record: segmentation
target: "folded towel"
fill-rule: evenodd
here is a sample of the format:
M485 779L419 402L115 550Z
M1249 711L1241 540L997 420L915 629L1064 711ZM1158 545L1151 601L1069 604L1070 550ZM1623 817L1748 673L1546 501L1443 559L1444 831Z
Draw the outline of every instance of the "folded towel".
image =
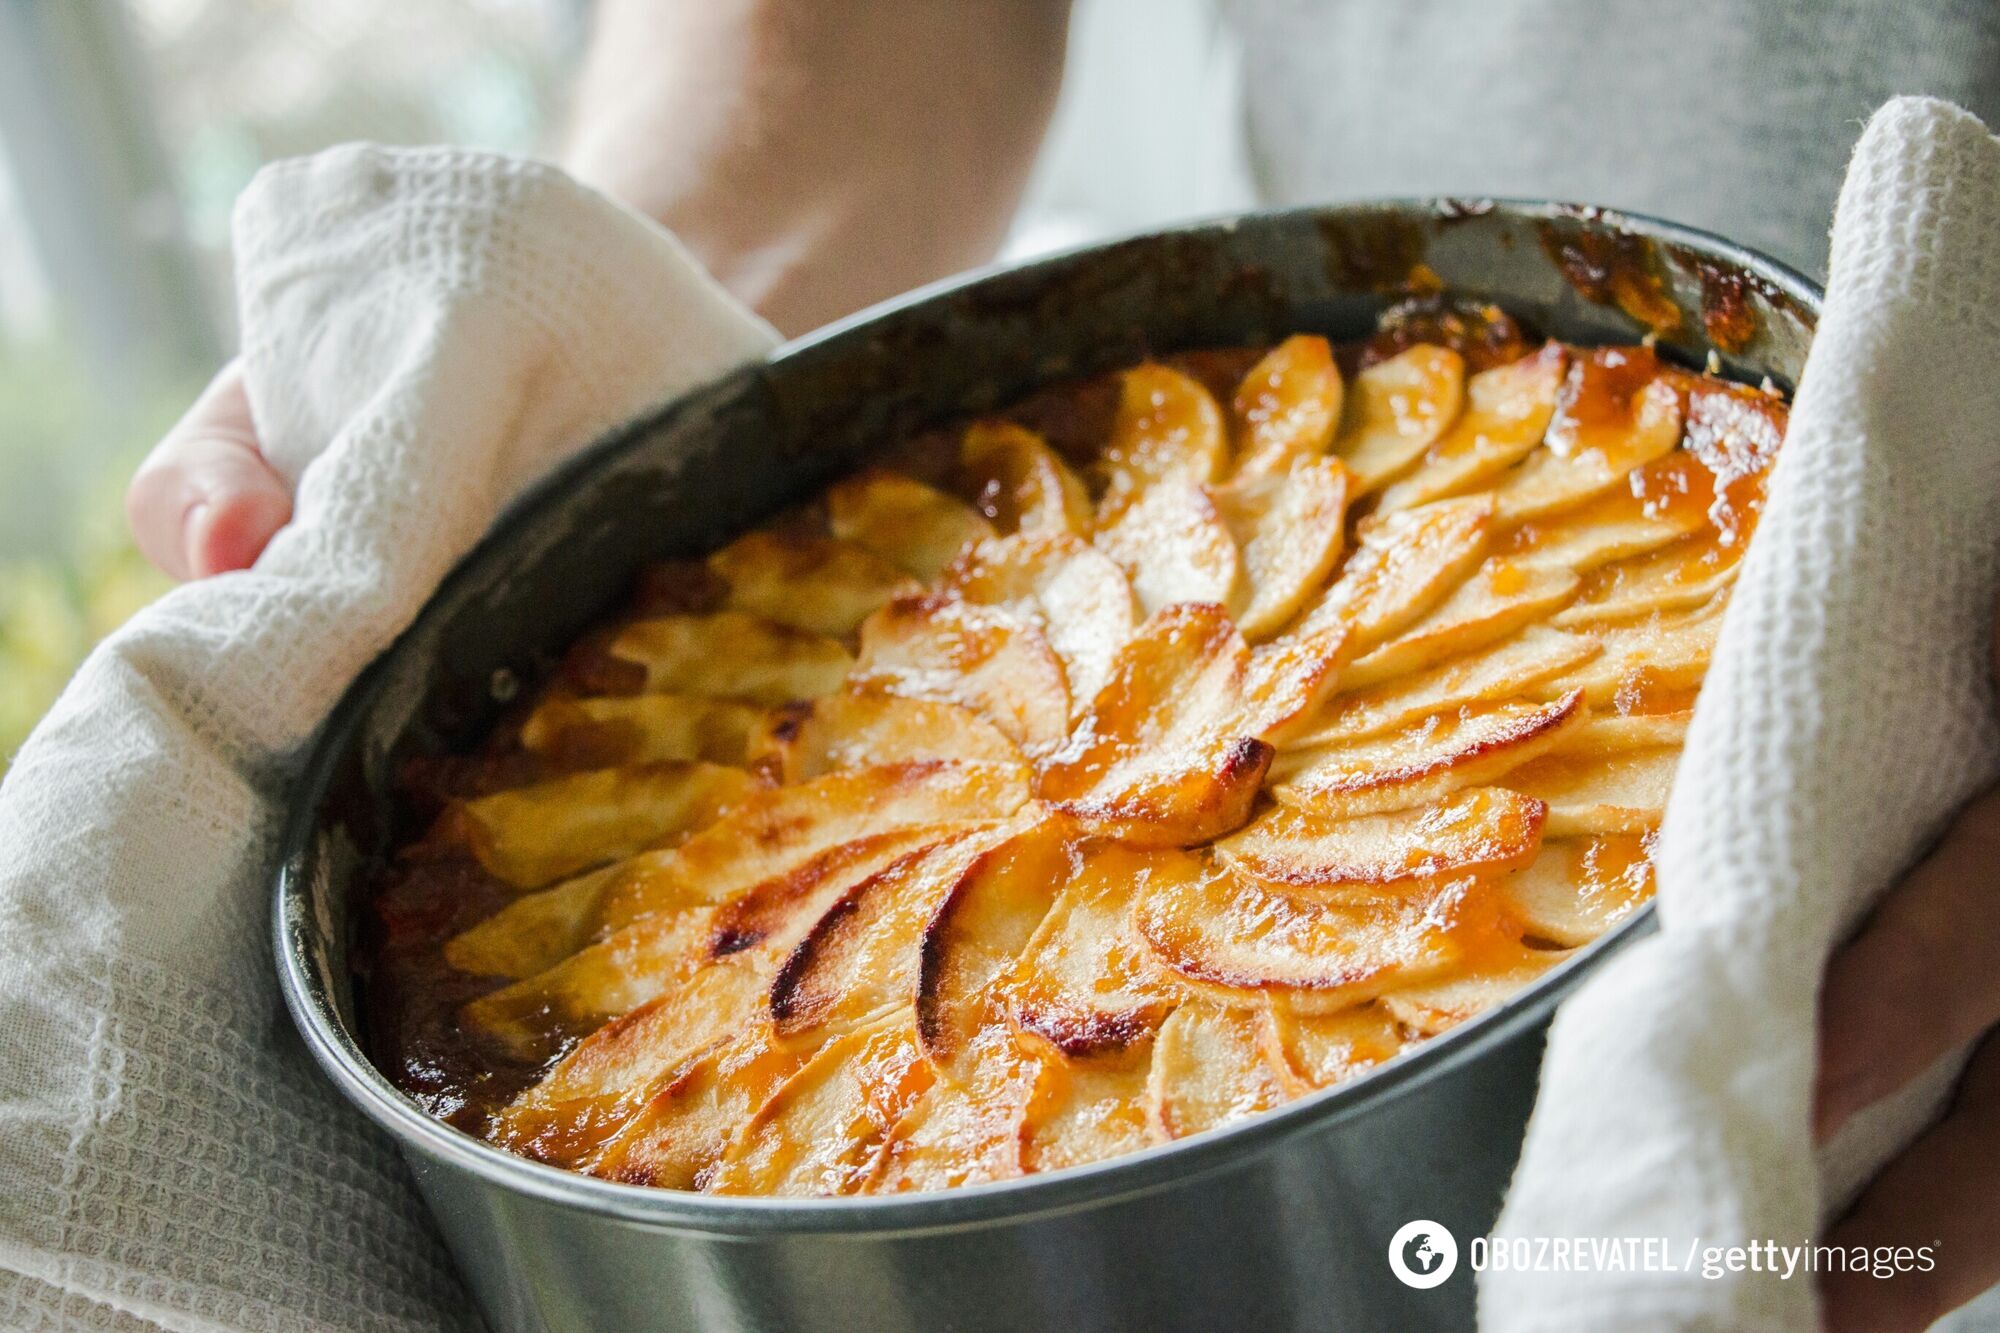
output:
M2000 142L1964 111L1929 99L1896 99L1876 114L1857 147L1837 209L1827 300L1758 532L1746 557L1688 740L1661 835L1657 935L1626 951L1566 1002L1552 1030L1536 1113L1498 1234L1511 1237L1665 1237L1678 1246L1802 1242L1938 1109L1964 1061L1962 1052L1854 1122L1817 1155L1809 1128L1817 989L1829 952L1966 798L2000 775L1989 649L2000 554ZM1487 1272L1481 1283L1481 1326L1504 1333L1552 1330L1815 1327L1814 1283L1756 1273L1616 1272L1598 1274Z
M237 207L235 233L246 380L268 454L298 486L296 516L252 569L177 589L99 647L18 756L0 792L0 1326L12 1328L440 1329L472 1324L468 1304L391 1147L333 1094L298 1044L277 994L267 928L276 836L300 749L359 670L385 648L507 500L572 449L662 399L768 350L774 335L721 292L664 230L544 166L452 151L344 148L263 171Z

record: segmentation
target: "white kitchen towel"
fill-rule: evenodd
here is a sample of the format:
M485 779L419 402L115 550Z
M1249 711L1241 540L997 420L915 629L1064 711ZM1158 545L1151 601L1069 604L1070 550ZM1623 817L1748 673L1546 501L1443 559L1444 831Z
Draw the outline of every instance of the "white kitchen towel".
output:
M253 569L179 588L99 647L17 758L0 791L0 1328L435 1329L470 1325L467 1302L389 1145L336 1097L303 1053L280 1005L267 938L274 839L300 749L355 674L389 643L506 501L570 450L663 398L767 350L774 335L715 286L668 233L546 166L462 152L349 147L265 170L238 204L234 231L249 394L270 456L298 485L296 515Z
M1500 1228L1503 1237L1664 1237L1679 1245L1798 1244L1938 1108L1963 1060L1946 1060L1906 1094L1856 1119L1826 1153L1814 1154L1809 1127L1817 987L1829 950L1970 795L2000 775L1989 653L2000 537L2000 143L1964 111L1929 99L1897 99L1878 111L1857 146L1836 212L1827 300L1759 530L1747 555L1677 776L1660 847L1659 933L1621 955L1564 1005L1553 1026L1537 1108ZM1810 1278L1624 1271L1589 1275L1488 1272L1481 1283L1481 1325L1493 1333L1604 1329L1809 1329L1817 1325Z

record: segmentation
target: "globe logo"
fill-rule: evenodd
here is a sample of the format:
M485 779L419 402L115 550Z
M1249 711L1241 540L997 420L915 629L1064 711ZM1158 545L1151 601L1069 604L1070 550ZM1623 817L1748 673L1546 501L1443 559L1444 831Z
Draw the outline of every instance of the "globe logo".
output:
M1398 1279L1406 1285L1418 1289L1429 1289L1446 1281L1456 1269L1458 1249L1455 1239L1448 1229L1433 1221L1418 1218L1397 1229L1388 1246L1389 1265Z

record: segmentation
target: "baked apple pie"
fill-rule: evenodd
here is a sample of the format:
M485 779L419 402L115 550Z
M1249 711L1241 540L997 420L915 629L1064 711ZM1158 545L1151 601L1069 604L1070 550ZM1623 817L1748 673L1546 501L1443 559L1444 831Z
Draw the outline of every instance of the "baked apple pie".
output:
M1496 310L1476 322L1403 319L1353 346L1300 334L1269 348L1183 353L1046 391L1011 411L926 434L708 557L647 569L626 612L587 639L477 756L411 763L404 784L424 829L382 875L365 961L371 1037L382 1065L432 1112L519 1154L619 1181L730 1193L842 1195L937 1189L1084 1164L1214 1128L1355 1077L1511 996L1629 914L1651 894L1650 854L1690 713L1787 416L1781 396L1672 366L1647 346L1535 345Z

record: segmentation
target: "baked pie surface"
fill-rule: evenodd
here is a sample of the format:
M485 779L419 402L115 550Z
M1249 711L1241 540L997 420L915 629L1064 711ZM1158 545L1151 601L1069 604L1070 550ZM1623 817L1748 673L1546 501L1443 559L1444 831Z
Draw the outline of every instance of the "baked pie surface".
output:
M1478 337L1429 342L1404 330L1344 348L1305 334L1266 349L1181 354L1042 393L1008 413L924 436L705 559L647 570L626 614L576 646L554 681L473 757L412 762L405 786L430 826L382 876L363 962L371 1044L383 1068L436 1115L531 1158L626 1182L733 1193L854 1194L941 1188L1082 1164L1213 1128L1353 1077L1505 999L1634 911L1652 892L1650 853L1688 718L1787 417L1780 397L1671 367L1646 347L1534 346L1494 311Z

